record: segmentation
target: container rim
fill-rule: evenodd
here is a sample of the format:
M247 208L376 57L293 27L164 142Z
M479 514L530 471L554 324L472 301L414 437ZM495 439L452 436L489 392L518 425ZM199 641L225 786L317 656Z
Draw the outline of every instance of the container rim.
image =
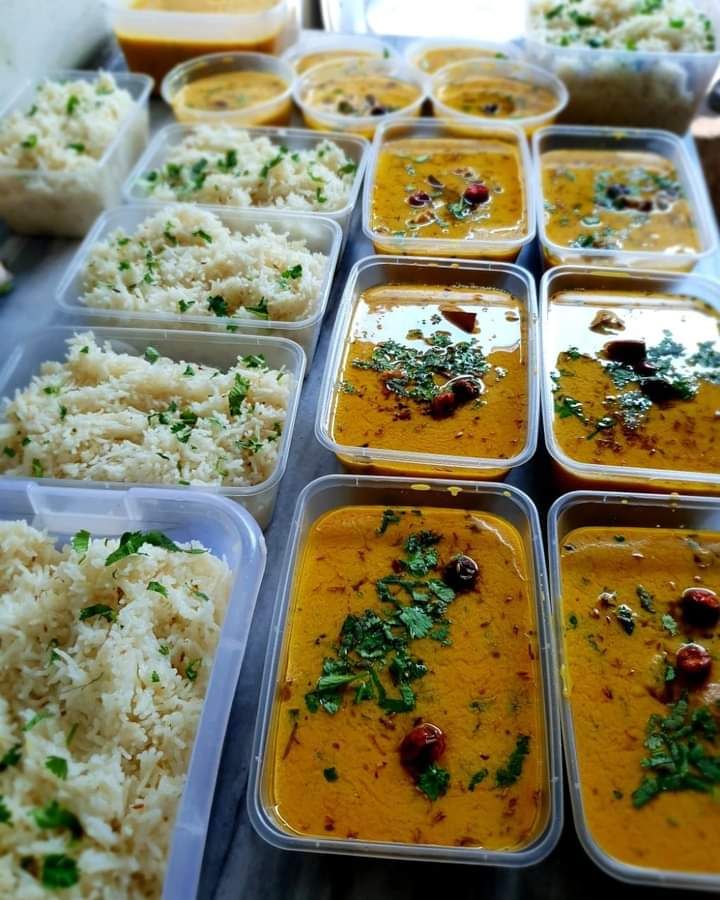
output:
M163 202L132 202L106 210L99 216L73 256L57 286L54 295L56 303L63 312L70 315L82 314L99 318L123 318L149 322L186 323L235 329L239 332L269 330L295 332L317 325L325 317L342 243L342 230L335 220L318 214L259 207L232 207L171 201ZM73 301L68 295L73 282L83 269L93 247L111 232L113 219L125 213L146 211L146 219L161 211L173 207L189 207L214 214L221 220L248 216L259 224L268 223L281 233L283 222L305 223L329 228L331 235L331 244L327 257L327 264L318 295L319 303L315 312L302 319L290 321L273 319L253 320L230 317L206 317L159 311L127 310L88 306L75 297ZM226 226L233 227L231 223L223 221Z
M419 110L427 98L426 83L414 67L408 66L402 57L396 54L396 56L364 59L342 58L319 63L297 76L293 86L292 97L304 117L308 116L342 132L352 134L357 131L368 130L375 132L380 125L413 115L413 111ZM328 74L348 63L364 65L379 69L386 74L395 76L411 84L419 90L419 96L403 107L380 117L368 115L358 116L336 114L311 105L302 97L312 78L316 78L324 71Z
M222 24L227 21L234 23L255 20L265 15L273 13L286 6L287 0L276 0L268 9L258 13L227 13L176 11L157 9L149 9L135 8L129 5L130 0L103 0L104 4L110 13L130 14L135 18L158 18L169 17L190 25L197 25L198 19L210 16L215 23Z
M251 760L247 796L248 814L254 829L268 843L282 849L336 854L360 854L374 857L477 864L518 868L535 864L549 855L559 839L563 824L561 751L557 669L555 657L554 630L550 621L545 563L539 517L532 498L514 486L477 481L460 482L450 479L432 479L336 474L321 477L307 484L297 498L289 531L290 536L272 614L271 635L265 658ZM493 851L456 847L385 842L363 842L349 839L335 840L297 836L280 829L267 814L261 796L261 779L274 700L274 689L292 595L294 570L301 544L300 526L308 499L319 492L342 486L360 488L364 487L416 489L421 500L428 490L446 490L454 495L465 494L504 497L515 505L528 523L532 556L527 565L533 574L534 590L533 607L537 622L541 678L549 811L545 829L532 845L517 851Z
M468 470L487 470L516 468L529 460L536 451L539 428L538 375L539 360L535 282L528 271L512 263L499 263L477 260L460 260L440 258L373 255L359 259L348 274L343 294L337 305L337 311L319 394L315 420L315 436L320 444L337 455L349 455L368 463L381 461ZM359 297L354 296L360 273L377 266L426 268L431 274L434 268L450 269L455 272L470 270L479 273L497 271L519 278L526 290L526 298L519 298L527 316L527 385L528 393L527 412L528 416L526 441L521 451L513 457L500 459L460 456L441 457L437 454L346 445L337 442L332 436L330 420L335 384L338 380L353 310Z
M521 129L513 125L492 123L479 120L472 125L474 134L470 135L459 134L455 131L457 124L451 119L425 119L415 117L393 120L379 125L368 155L362 202L362 227L364 235L375 245L381 243L400 252L404 251L409 242L421 252L426 251L426 256L438 255L438 244L448 253L457 252L459 257L463 251L477 247L490 251L519 251L536 237L537 219L535 209L535 191L531 182L531 159L526 138ZM517 148L519 156L519 180L524 191L527 223L525 234L515 239L492 239L472 240L437 238L400 238L381 234L371 228L372 193L380 154L387 132L394 128L419 128L421 132L417 136L442 137L444 132L450 132L445 136L454 140L471 140L475 137L482 137L486 132L506 137Z
M262 67L272 71L286 82L285 90L267 100L256 103L235 112L237 114L256 116L269 111L291 99L294 82L297 76L291 65L280 57L252 51L227 51L204 54L179 63L167 72L161 84L160 93L163 100L173 109L172 102L180 91L175 89L175 83L207 65L215 63L227 62L229 71L262 71ZM234 111L196 108L197 114L207 118L201 121L211 124L215 121L221 124ZM230 62L241 63L240 67L230 66ZM258 68L253 68L253 63L257 64ZM181 83L180 90L185 86ZM248 66L241 66L246 62ZM185 83L191 83L191 79Z
M456 61L440 68L431 77L428 93L434 108L440 113L440 117L447 119L454 119L466 125L489 122L506 122L526 130L534 129L558 116L568 104L569 93L564 83L551 72L522 59L510 57L505 59L493 58L482 58ZM467 67L488 70L521 81L550 89L556 97L556 104L545 112L529 116L500 120L467 114L448 105L439 99L437 93L440 86L458 76Z
M112 76L118 88L126 90L133 85L137 88L137 97L130 96L133 102L127 113L117 124L114 136L92 168L96 171L105 165L133 122L143 111L143 107L147 107L148 100L154 85L154 79L146 74L122 71L54 68L42 76L29 76L23 79L16 89L0 105L0 121L10 114L15 106L19 105L25 94L47 81L80 80L92 83L98 80L101 74L108 74ZM52 180L64 178L73 173L67 169L53 170L39 168L25 169L17 167L0 166L0 174L28 177L39 176ZM79 172L78 178L88 173Z
M273 471L265 480L255 485L238 486L226 485L187 485L182 488L183 492L247 499L264 494L280 483L287 466L302 389L306 358L303 349L295 342L282 337L259 335L228 335L224 333L182 330L95 326L76 324L72 325L51 325L18 341L0 366L0 401L7 398L6 383L12 371L31 346L53 336L71 336L83 330L91 331L98 340L121 340L155 343L165 340L181 339L187 342L219 343L230 345L240 356L244 342L255 347L278 347L294 358L294 369L288 369L295 381L288 405L280 455ZM162 483L119 482L41 477L30 479L35 483L48 486L115 491L133 488L162 488ZM25 480L19 476L1 475L0 481ZM0 421L4 421L4 409L0 406Z
M589 279L612 277L628 280L667 282L700 283L709 291L717 295L716 309L720 315L720 285L715 279L694 273L670 272L647 269L625 269L614 267L598 267L575 265L563 265L547 270L543 275L540 282L539 315L540 355L540 376L539 381L544 438L547 449L552 458L565 468L588 478L612 477L628 480L635 479L644 482L680 482L694 484L720 484L720 474L642 467L589 463L573 459L560 447L554 432L554 409L551 373L555 366L548 354L548 317L553 284L557 279L570 275L582 276ZM578 300L579 304L585 305L585 300Z
M652 268L652 264L662 260L674 262L676 271L684 264L692 266L718 250L718 231L711 208L706 186L697 168L691 159L680 137L664 129L644 128L629 128L618 126L551 125L537 130L532 137L533 177L536 200L537 228L541 244L546 250L560 258L570 256L592 259L605 258L610 254L619 259L633 259L633 268ZM687 191L689 205L699 225L697 232L705 247L693 253L668 254L661 251L609 250L598 248L575 248L557 244L548 238L545 225L541 159L542 155L541 143L546 137L595 137L599 142L604 138L611 138L617 142L617 147L621 148L624 141L657 139L671 144L678 158L675 168Z
M355 207L366 167L369 142L361 136L342 132L324 131L282 126L237 126L236 130L247 132L250 136L267 137L271 139L297 139L307 141L313 140L316 145L324 140L333 141L341 147L343 142L355 145L358 153L357 169L347 202L344 206L336 210L305 210L306 215L339 218L351 214ZM136 188L144 172L151 168L154 161L160 163L165 159L164 150L168 147L176 146L184 136L193 132L197 126L172 123L161 128L157 131L125 180L122 191L124 202L141 204L158 203L156 199L145 198ZM239 206L224 204L219 208L242 210L253 209L266 210L270 207L254 206ZM284 215L286 210L279 208Z
M607 854L593 836L587 823L581 789L581 778L575 738L571 704L565 689L559 691L561 703L562 745L567 769L570 798L575 829L581 844L592 861L607 874L624 882L662 887L675 887L693 890L717 890L720 885L720 876L706 874L648 868L627 864ZM606 506L621 506L625 509L636 509L643 506L682 509L709 507L720 512L720 498L694 497L679 495L646 494L634 492L581 490L568 493L557 498L549 509L547 517L547 557L550 595L555 636L556 660L561 674L567 667L564 639L562 589L558 550L560 543L559 521L562 514L574 506L590 503Z

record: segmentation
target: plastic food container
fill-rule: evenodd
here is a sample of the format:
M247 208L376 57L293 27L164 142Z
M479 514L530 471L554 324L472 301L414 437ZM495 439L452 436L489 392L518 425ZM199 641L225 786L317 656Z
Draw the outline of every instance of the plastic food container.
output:
M210 54L192 59L173 68L164 78L161 90L162 97L172 108L177 120L183 123L218 123L236 125L259 125L288 124L292 110L291 92L295 74L291 66L282 60L267 54L238 52L233 53ZM266 73L282 80L286 85L285 90L264 101L248 105L240 109L221 109L190 106L184 101L182 94L183 88L197 80L219 75L226 75L245 71Z
M429 38L410 42L405 49L404 54L406 61L427 77L432 76L443 65L436 65L432 59L428 60L424 57L447 50L451 51L457 56L451 62L472 58L495 59L514 59L522 57L522 53L518 45L510 43L501 43L459 38Z
M310 211L306 214L313 217L321 216L336 221L346 236L351 218L355 207L365 171L368 143L365 139L356 136L332 132L323 133L304 129L277 127L253 127L245 129L252 137L266 136L276 143L297 151L311 149L324 139L335 142L357 166L355 177L347 203L341 209L318 212ZM170 149L181 143L184 138L194 130L192 126L175 124L164 127L157 132L141 158L128 177L123 189L123 196L126 203L158 204L158 200L144 192L141 181L142 175L153 169L162 167ZM267 211L268 207L235 207L221 206L212 208L214 212L220 209L240 208ZM284 216L287 210L278 210Z
M682 134L686 131L711 82L720 62L720 41L715 51L695 52L642 51L594 48L585 46L567 47L542 42L533 37L529 12L533 0L528 0L527 12L525 50L531 60L559 77L566 84L570 98L562 120L579 124L662 128ZM695 0L695 5L709 17L714 25L716 35L720 35L720 11L714 0Z
M279 52L282 35L290 17L289 0L258 0L256 12L223 13L219 12L180 12L135 7L134 0L105 0L110 23L131 71L147 72L154 77L158 86L166 74L179 63L203 54L241 50L274 53Z
M479 483L463 483L441 480L418 483L410 479L341 476L335 475L321 478L307 485L299 497L289 532L289 544L274 610L255 735L248 795L248 808L251 822L262 838L281 849L424 861L455 862L516 868L537 863L551 852L562 830L562 787L560 757L559 723L557 713L555 652L545 589L544 557L537 513L531 500L515 488ZM541 664L548 806L545 830L530 846L514 852L470 848L309 837L289 832L275 815L270 797L270 777L267 755L273 728L273 706L280 684L291 624L289 617L295 571L309 528L324 513L339 506L378 504L385 506L418 505L488 512L502 517L517 529L522 538L532 580Z
M432 477L475 478L496 479L504 477L509 470L525 463L532 457L536 449L539 411L537 390L538 362L536 325L537 321L534 279L523 268L508 264L431 259L375 256L361 259L350 272L337 314L318 402L315 430L317 440L334 453L346 468L352 471L370 474L383 473ZM336 389L341 377L345 350L355 310L363 292L375 286L401 283L431 284L442 286L490 287L507 291L520 301L526 312L526 348L528 404L526 442L520 453L513 458L493 459L441 455L428 451L395 450L343 445L333 437Z
M378 253L498 260L512 262L517 258L523 248L534 239L536 231L535 193L531 185L531 163L527 143L522 132L513 125L481 123L473 126L472 137L496 137L517 147L521 183L525 204L526 230L517 238L499 237L495 239L478 240L446 239L437 237L427 238L414 238L381 233L373 230L371 226L372 200L374 185L379 159L386 143L395 140L415 138L434 139L458 139L458 134L450 122L424 119L405 119L397 122L389 122L379 127L369 155L368 172L363 191L363 231Z
M264 355L270 367L285 366L295 379L295 387L290 397L285 426L281 438L278 463L270 477L260 484L240 487L188 486L180 489L175 485L152 485L148 487L185 495L191 500L197 495L220 495L236 501L247 509L264 529L272 517L279 485L287 465L305 368L305 357L300 347L290 341L273 337L255 337L201 332L99 327L92 329L98 342L110 341L115 351L141 356L148 345L152 345L161 355L194 363L226 368L235 363L238 356L259 353ZM17 342L7 355L0 370L0 397L13 397L16 390L26 388L44 361L61 361L65 359L68 339L88 326L51 326L40 333ZM111 497L119 490L146 486L125 482L101 482L82 480L44 478L38 480L42 484L67 489L106 488L104 505L112 502ZM0 479L0 485L17 480L6 476Z
M241 507L205 493L137 488L107 492L99 490L79 490L41 485L28 480L0 480L0 521L23 521L54 536L62 546L81 529L89 530L93 537L118 537L126 531L159 529L177 542L199 539L209 550L226 561L233 575L231 592L196 735L185 786L177 810L162 896L168 900L183 895L194 895L199 880L213 796L226 727L244 654L256 599L265 568L265 542L256 524Z
M313 313L300 320L291 321L221 318L179 313L108 309L86 306L82 301L83 272L93 246L118 228L132 233L149 217L173 204L130 204L108 211L99 218L70 263L57 289L56 298L61 310L75 321L85 320L113 326L150 327L241 333L245 335L268 335L287 338L299 344L305 353L310 368L329 298L342 240L342 231L335 221L315 215L267 209L236 209L225 207L207 207L198 205L199 209L212 212L225 226L241 233L253 233L257 225L267 223L278 233L287 233L292 240L304 239L311 251L324 253L327 257L327 265Z
M316 65L326 62L332 59L366 57L393 59L397 56L395 49L388 43L373 36L362 34L355 35L326 32L311 32L302 36L299 41L283 53L282 59L288 62L300 76Z
M562 291L586 291L588 300L573 299L573 303L597 307L599 301L592 299L593 291L617 291L622 301L623 292L650 292L697 298L720 312L720 287L715 280L695 275L614 269L598 269L568 266L555 268L545 273L540 285L540 321L542 356L541 396L544 432L546 446L567 487L583 487L599 489L616 487L641 491L681 491L687 493L720 493L720 473L683 471L590 464L573 459L562 450L554 434L554 399L551 372L555 369L558 353L572 343L572 335L557 333L548 325L549 310L554 295ZM604 296L602 306L612 308L612 303Z
M429 84L429 92L435 116L454 121L460 129L472 131L472 127L478 123L494 122L511 124L521 128L529 135L539 128L553 123L567 103L568 97L567 91L562 81L542 68L515 60L493 59L472 59L447 65L435 73ZM466 82L474 83L479 78L491 83L495 79L511 79L516 82L531 86L533 90L545 89L554 96L554 104L544 112L529 116L483 116L467 114L439 99L444 88L449 85L457 85Z
M424 81L415 70L407 67L397 59L367 59L358 58L327 62L314 66L297 80L293 89L293 97L303 116L305 123L311 128L353 133L372 138L380 124L393 121L403 117L419 116L426 95ZM395 78L416 89L417 93L414 99L400 108L388 113L363 115L345 114L330 111L311 102L310 92L324 84L336 82L340 85L346 78L379 78L386 77ZM339 95L341 89L337 88L332 92ZM377 100L382 107L382 98Z
M93 169L77 171L30 169L0 169L0 215L12 230L20 233L69 237L82 237L103 210L120 202L123 182L147 143L149 134L148 98L153 84L152 79L144 75L113 72L118 87L127 91L135 102L131 111L120 123L115 136ZM0 120L16 110L25 110L31 107L37 86L46 78L35 78L28 81L0 110ZM98 71L56 70L47 74L46 79L56 81L81 80L93 83L98 79Z
M593 862L610 875L623 881L655 887L718 891L720 884L720 876L632 866L608 855L588 827L584 812L581 789L582 777L577 756L572 715L567 684L567 667L563 631L562 581L560 572L559 549L565 536L574 529L586 526L685 528L689 530L720 530L720 501L706 498L672 497L626 493L588 492L571 493L559 498L550 509L548 517L548 554L550 594L552 599L559 670L563 679L562 700L563 742L574 822L581 843Z
M703 259L716 251L718 244L717 229L702 172L689 156L681 140L675 135L665 131L646 129L622 129L556 125L542 129L533 135L533 180L535 185L539 235L546 265L577 264L685 271L692 269ZM579 148L601 150L624 150L653 152L669 160L675 169L691 208L701 248L697 253L673 254L653 251L617 250L566 247L552 242L547 235L545 225L545 201L542 182L542 155L549 150L570 150Z

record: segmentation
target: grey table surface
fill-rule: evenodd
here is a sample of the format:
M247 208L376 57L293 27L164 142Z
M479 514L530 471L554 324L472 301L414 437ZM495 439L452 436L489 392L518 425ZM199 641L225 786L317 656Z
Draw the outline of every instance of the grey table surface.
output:
M660 894L657 889L635 887L616 882L597 869L584 852L576 836L567 798L563 833L559 845L546 861L525 870L407 862L281 851L269 846L252 831L246 806L252 738L272 612L294 506L301 489L316 477L342 471L334 456L315 441L313 430L319 387L336 310L349 270L357 260L373 252L370 243L361 234L359 208L355 211L350 239L337 269L331 300L314 363L305 383L290 454L290 462L280 490L273 521L266 532L267 565L228 726L216 788L198 897L246 900L293 898L300 900L430 900L451 891L455 900L470 898L574 898L578 896L645 899ZM15 289L0 301L0 360L24 337L53 324L76 324L61 314L54 302L55 289L79 243L0 234L0 258L16 275ZM507 481L531 495L543 519L549 504L562 492L554 481L549 459L542 443L532 461L511 473ZM524 252L519 262L537 274L541 266L536 246ZM154 129L167 122L170 114L155 100L152 111ZM720 272L719 259L702 265L707 275ZM670 892L676 897L685 892Z

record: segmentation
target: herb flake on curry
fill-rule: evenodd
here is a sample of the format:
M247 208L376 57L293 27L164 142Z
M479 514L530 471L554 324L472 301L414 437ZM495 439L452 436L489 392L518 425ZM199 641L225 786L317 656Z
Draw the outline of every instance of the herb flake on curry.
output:
M436 508L353 506L327 512L310 529L296 572L281 690L274 709L271 790L273 810L289 831L323 837L517 850L532 842L547 823L548 799L537 638L527 562L520 536L507 522L491 515Z
M708 305L687 296L614 292L564 291L551 297L548 333L556 363L553 373L554 432L561 449L574 460L593 464L718 474L720 465L720 315ZM564 343L571 334L573 347Z
M720 534L676 529L583 527L564 536L560 562L562 583L567 692L571 706L584 812L591 835L604 852L628 865L701 873L720 873L720 863L711 848L720 830L720 739L720 673L718 669L720 602Z
M519 300L498 289L399 284L374 287L364 292L355 306L336 394L332 426L332 439L342 446L406 451L442 457L469 457L467 475L483 468L470 469L472 460L508 460L518 455L526 444L528 428L527 321Z

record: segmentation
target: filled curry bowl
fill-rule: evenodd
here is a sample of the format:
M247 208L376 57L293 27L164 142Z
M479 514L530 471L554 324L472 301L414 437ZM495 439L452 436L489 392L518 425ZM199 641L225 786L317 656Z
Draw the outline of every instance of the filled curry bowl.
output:
M405 49L405 59L425 76L430 76L448 64L473 59L515 59L522 55L519 47L515 44L476 40L471 38L439 38L422 39L411 42Z
M363 194L363 230L378 253L514 261L522 250L535 236L535 198L529 181L531 164L526 142L521 131L512 125L480 124L473 126L472 135L456 133L450 121L404 119L380 126L373 142Z
M499 479L531 458L536 446L538 421L535 288L528 272L513 265L379 256L361 259L351 271L337 316L318 404L315 431L318 441L334 453L347 470L362 473L439 477Z
M371 35L363 34L342 34L318 31L307 33L282 54L282 59L292 65L298 75L302 75L311 68L330 61L344 59L392 59L398 54L392 45Z
M551 851L560 832L562 816L552 641L543 591L543 558L535 509L525 494L491 485L330 476L311 483L300 496L293 521L286 568L275 609L254 748L248 812L261 837L286 849L514 866L536 863Z
M714 281L699 276L670 273L560 267L546 273L541 283L542 397L546 445L564 481L575 486L605 488L614 486L643 491L681 491L687 493L720 493L720 290Z
M550 586L554 607L560 669L563 681L563 736L575 824L580 840L593 861L616 879L660 887L719 890L720 870L716 854L707 851L720 825L720 811L716 799L720 770L716 739L720 722L718 667L720 596L720 504L714 499L635 494L578 492L561 497L550 510L548 527Z
M553 126L537 131L533 137L534 175L537 197L538 228L546 265L577 264L688 271L717 249L717 233L702 173L676 135L655 129L622 129L570 126Z

